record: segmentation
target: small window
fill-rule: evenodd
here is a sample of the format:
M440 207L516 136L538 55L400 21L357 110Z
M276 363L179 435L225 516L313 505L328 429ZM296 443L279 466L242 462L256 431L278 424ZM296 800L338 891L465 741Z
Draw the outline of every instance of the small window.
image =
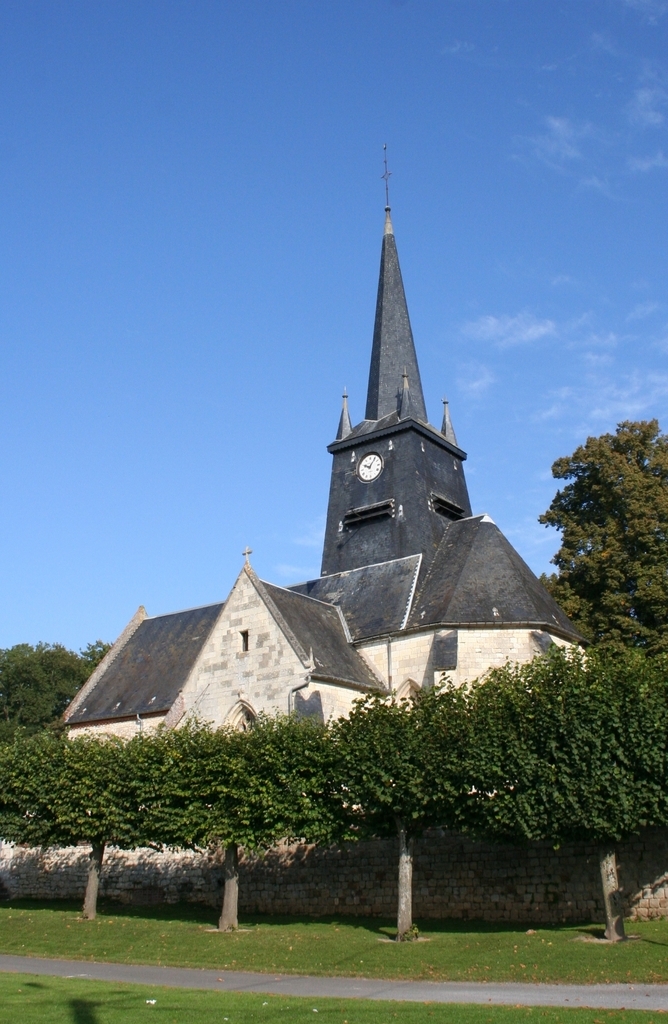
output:
M257 717L253 709L244 701L239 701L232 710L228 716L226 722L234 730L240 732L248 732L252 730Z
M242 652L249 652L249 634L248 629L240 632L241 640L241 648Z

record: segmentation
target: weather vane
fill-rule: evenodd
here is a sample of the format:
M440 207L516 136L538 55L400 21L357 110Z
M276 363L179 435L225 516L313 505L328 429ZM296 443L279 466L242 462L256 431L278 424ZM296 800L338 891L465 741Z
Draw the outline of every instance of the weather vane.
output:
M392 172L389 173L387 161L387 145L383 144L384 156L384 174L380 177L385 181L386 203L386 208L389 208L389 180Z

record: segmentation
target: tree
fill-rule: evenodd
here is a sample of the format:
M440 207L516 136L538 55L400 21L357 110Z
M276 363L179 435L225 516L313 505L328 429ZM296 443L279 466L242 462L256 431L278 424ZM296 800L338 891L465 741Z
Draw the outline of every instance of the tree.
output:
M433 826L460 828L465 820L469 789L463 767L468 738L465 696L461 690L448 687L420 692L415 699L398 701L378 694L356 701L348 718L339 720L333 727L338 756L338 778L341 803L356 827L356 838L398 836L398 880L397 942L404 940L412 930L412 883L414 839Z
M138 772L139 764L148 760L139 756L147 746L126 744L116 737L63 739L47 731L28 738L19 736L2 750L0 789L0 835L8 841L44 847L75 845L82 842L91 844L88 877L82 915L88 919L95 919L101 867L106 846L112 844L125 849L143 845L150 840L147 810L141 797L149 785L146 775Z
M0 740L10 740L19 727L29 734L51 724L56 723L69 703L111 646L98 640L78 654L59 644L22 644L0 651Z
M473 686L470 701L472 735L467 768L473 788L475 809L470 818L473 830L495 840L518 842L548 840L554 844L581 840L598 844L606 919L606 935L612 942L624 937L622 906L614 845L647 825L668 824L667 774L668 764L668 659L650 659L640 652L628 651L621 653L567 651L554 647L550 653L523 666L509 665L493 671L484 681Z
M560 572L542 580L586 638L619 650L628 645L641 648L652 654L668 651L668 437L660 433L658 420L620 423L615 433L590 438L570 456L558 459L552 467L553 477L570 481L557 495L539 521L562 532L561 547L552 560Z
M239 846L251 850L264 850L281 840L329 841L342 830L336 822L341 810L332 785L333 761L328 729L313 720L281 717L260 719L249 733L225 729L214 731L193 725L163 736L167 756L164 777L160 784L161 797L151 813L153 839L169 846L204 848L208 846L224 850L224 894L219 926L224 932L238 928Z

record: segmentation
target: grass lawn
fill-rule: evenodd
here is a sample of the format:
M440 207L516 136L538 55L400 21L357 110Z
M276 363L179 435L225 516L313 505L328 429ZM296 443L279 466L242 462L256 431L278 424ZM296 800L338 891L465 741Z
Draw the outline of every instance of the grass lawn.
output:
M308 999L184 990L54 978L25 974L0 975L0 1023L20 1021L24 1024L133 1024L153 1021L162 1024L208 1024L212 1021L233 1024L313 1024L314 1019L320 1024L478 1024L514 1024L519 1021L540 1024L658 1024L665 1015L642 1011L624 1011L476 1006L470 1005L417 1004L360 1000Z
M28 956L303 974L442 980L575 982L668 982L668 920L628 925L627 932L641 938L614 946L584 940L601 934L601 929L591 925L538 928L535 935L526 935L526 928L467 922L425 922L422 933L429 941L399 944L383 940L394 932L391 924L374 919L245 918L241 922L243 930L232 935L211 931L218 917L215 910L193 904L147 908L103 904L95 922L83 921L78 903L17 901L0 904L0 952Z

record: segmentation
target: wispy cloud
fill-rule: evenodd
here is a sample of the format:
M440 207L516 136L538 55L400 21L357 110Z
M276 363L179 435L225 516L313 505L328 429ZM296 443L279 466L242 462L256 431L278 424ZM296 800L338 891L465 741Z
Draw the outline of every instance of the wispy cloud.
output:
M469 363L460 367L460 371L457 381L457 385L458 389L470 398L475 399L481 397L496 380L494 375L489 367L480 363Z
M584 348L592 348L598 351L605 349L610 349L616 347L619 341L618 335L612 331L602 333L598 332L592 332L583 338L578 344L582 344Z
M592 189L611 199L619 199L617 191L613 187L607 177L601 177L597 175L590 175L592 176L582 178L579 183L580 188Z
M536 411L533 418L537 421L566 419L574 435L581 436L588 433L597 432L625 419L637 419L654 414L658 403L664 403L668 393L668 375L659 373L643 374L637 371L622 380L616 379L603 367L591 367L591 372L587 373L578 384L552 391L545 395L543 408Z
M532 147L534 156L551 167L560 167L569 162L583 159L580 144L581 140L591 133L591 127L587 124L576 124L570 118L550 116L544 120L548 131L527 140Z
M566 274L558 274L549 279L552 286L559 286L574 283L573 279L570 275Z
M307 547L320 548L323 542L325 529L325 518L322 516L304 528L304 532L300 536L293 538L292 542L297 545Z
M660 149L654 156L641 158L641 157L630 158L628 162L629 168L635 172L647 172L656 169L664 169L668 168L668 159Z
M632 124L643 128L658 127L664 123L665 117L663 110L668 102L668 95L664 89L657 85L645 85L635 91L633 99L627 106L627 114Z
M638 11L644 16L646 20L655 25L661 17L668 11L668 2L665 0L622 0L623 5L627 7Z
M282 563L274 566L274 570L279 578L285 581L299 582L315 578L319 576L319 570L313 566L298 566Z
M609 34L606 32L594 32L591 37L592 47L596 50L606 53L612 56L618 56L618 50L616 45Z
M474 44L465 41L455 40L453 43L443 48L442 52L443 54L460 55L472 53L475 48Z
M466 336L478 341L489 341L501 348L530 343L556 334L556 324L550 319L539 319L533 314L526 310L514 316L504 315L500 316L486 315L463 325L462 331Z
M659 309L659 303L651 301L648 301L638 304L633 308L626 318L627 322L644 319Z
M625 419L637 419L656 407L657 403L668 395L668 375L655 373L645 375L635 372L623 383L594 378L591 382L592 386L583 388L580 395L586 422L596 425L602 422L619 421Z
M594 188L616 199L608 180L609 175L607 170L603 173L596 166L601 157L600 150L602 146L609 148L616 140L591 122L577 121L565 116L548 116L544 120L545 131L535 135L516 137L514 160L534 160L562 174L579 179L581 187Z

